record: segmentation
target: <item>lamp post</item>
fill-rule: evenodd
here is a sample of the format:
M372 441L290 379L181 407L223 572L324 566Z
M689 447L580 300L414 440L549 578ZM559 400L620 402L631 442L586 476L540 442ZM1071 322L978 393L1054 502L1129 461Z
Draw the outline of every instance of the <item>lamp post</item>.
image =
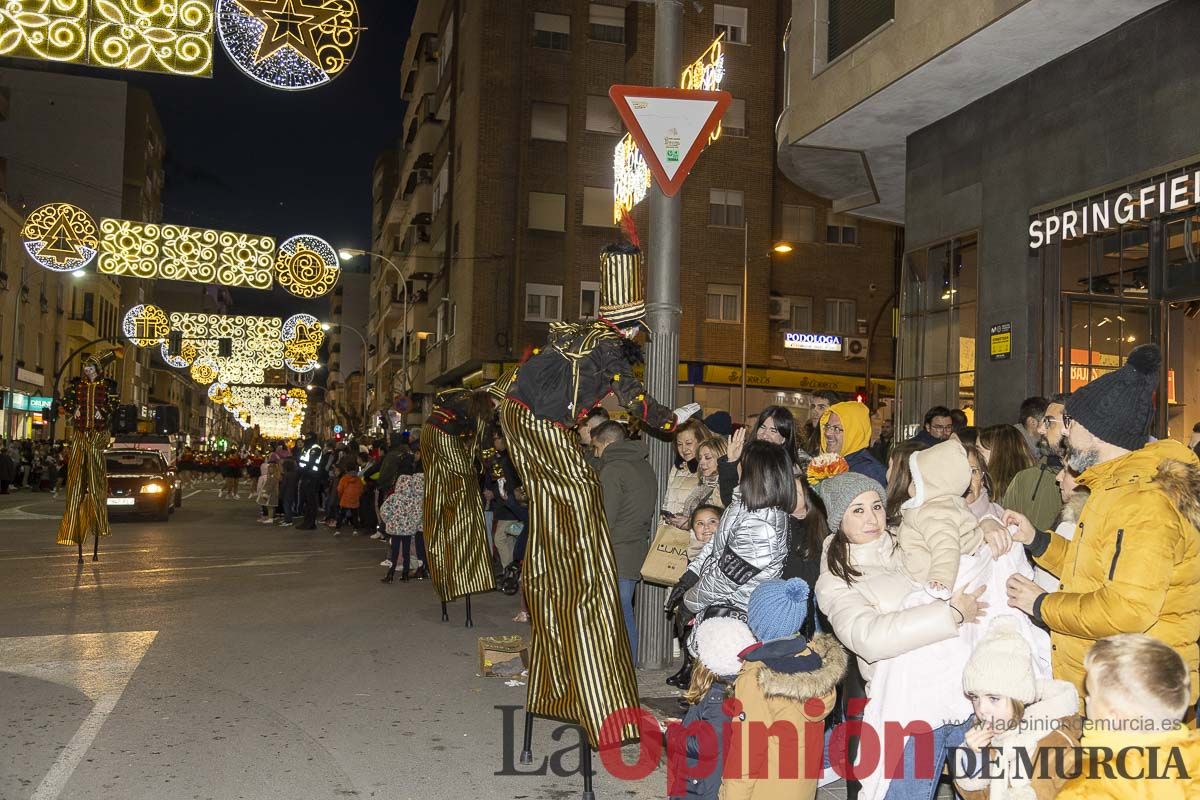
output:
M749 224L748 219L744 217L743 222L744 245L743 258L743 273L741 305L742 340L740 373L741 411L743 420L748 419L747 406L747 377L748 365L747 361L749 265L752 261L749 257ZM792 253L794 248L790 242L784 241L778 241L772 247L770 252L761 257L770 259L772 255L784 255ZM753 261L759 261L758 257Z
M331 328L338 328L351 331L359 338L362 345L362 375L361 408L363 427L363 436L367 435L367 410L368 406L367 395L367 361L368 345L365 336L355 327L341 323L322 323L321 329L328 332Z
M403 308L402 373L402 383L405 394L410 393L409 374L409 337L408 328L409 296L406 277L403 271L392 259L382 253L354 248L344 248L339 251L339 256L345 260L350 260L358 256L377 257L394 270L400 279L400 285L403 291ZM404 426L407 416L406 411L402 416L401 426Z

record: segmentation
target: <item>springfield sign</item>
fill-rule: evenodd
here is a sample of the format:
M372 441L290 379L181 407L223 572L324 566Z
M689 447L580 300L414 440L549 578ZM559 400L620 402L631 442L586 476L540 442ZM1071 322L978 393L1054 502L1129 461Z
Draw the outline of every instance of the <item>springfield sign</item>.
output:
M1161 214L1174 212L1200 204L1200 167L1190 172L1172 177L1144 186L1133 192L1128 191L1096 201L1088 200L1068 208L1033 220L1029 227L1030 249L1037 249L1048 244L1067 241L1106 231L1114 227Z

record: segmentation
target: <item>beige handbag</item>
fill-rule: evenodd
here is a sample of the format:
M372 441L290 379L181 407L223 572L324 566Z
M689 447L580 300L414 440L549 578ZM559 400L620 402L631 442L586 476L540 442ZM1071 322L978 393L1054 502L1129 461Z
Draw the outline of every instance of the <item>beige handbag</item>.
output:
M688 567L688 557L687 553L690 542L690 533L671 525L664 524L659 527L641 568L641 575L647 582L668 586L674 586Z

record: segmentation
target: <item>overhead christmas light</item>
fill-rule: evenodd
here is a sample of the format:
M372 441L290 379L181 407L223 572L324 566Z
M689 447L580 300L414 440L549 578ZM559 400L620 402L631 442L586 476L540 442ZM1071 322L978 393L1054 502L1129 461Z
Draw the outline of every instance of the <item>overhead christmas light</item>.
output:
M296 91L315 88L327 83L342 73L354 57L358 44L360 28L359 13L355 0L217 0L217 31L223 47L234 64L249 77L271 88Z
M140 347L149 347L164 343L171 330L167 315L162 309L154 305L144 304L132 307L123 318L122 329L124 336L133 344Z
M310 299L325 295L334 288L340 275L340 265L338 254L330 244L319 237L308 235L298 235L287 240L280 245L275 264L275 273L278 283L295 296L305 299Z
M37 208L27 216L21 231L24 248L31 258L44 268L59 272L73 272L83 269L95 259L99 249L98 228L94 219L85 211L69 203L51 203ZM0 9L0 21L9 16Z

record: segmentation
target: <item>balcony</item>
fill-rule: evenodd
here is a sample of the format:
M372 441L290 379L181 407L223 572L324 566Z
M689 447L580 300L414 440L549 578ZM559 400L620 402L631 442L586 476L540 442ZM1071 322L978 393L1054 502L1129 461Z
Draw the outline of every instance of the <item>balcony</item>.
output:
M73 316L68 320L67 327L67 334L69 338L81 340L81 342L88 342L99 338L98 332L95 326L92 318L86 318L82 316Z

